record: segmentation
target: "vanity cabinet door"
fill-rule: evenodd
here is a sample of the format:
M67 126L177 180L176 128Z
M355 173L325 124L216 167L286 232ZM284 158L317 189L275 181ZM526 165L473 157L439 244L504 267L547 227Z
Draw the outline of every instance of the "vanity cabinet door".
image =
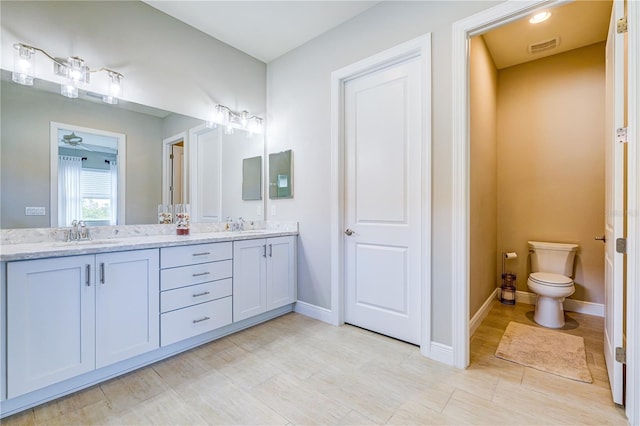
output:
M267 274L266 280L267 310L271 310L289 304L294 303L296 299L296 236L286 236L267 239L267 266L266 270Z
M96 255L96 369L159 348L159 249L150 249L124 252L107 253Z
M236 322L256 315L265 312L267 304L266 287L267 248L265 239L250 240L234 241L233 247L233 321Z
M291 236L262 239L234 241L233 263L234 267L233 278L233 320L236 322L295 302L296 296L296 236Z
M7 266L7 398L12 398L92 370L95 366L95 301L94 255L9 262Z

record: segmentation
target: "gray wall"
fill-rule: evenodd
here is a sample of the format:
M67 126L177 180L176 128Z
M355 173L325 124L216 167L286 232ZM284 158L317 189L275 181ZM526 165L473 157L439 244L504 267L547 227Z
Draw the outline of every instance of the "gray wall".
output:
M112 68L123 73L123 99L203 119L208 118L215 102L222 103L235 110L245 109L254 113L264 113L266 99L265 64L139 1L4 1L0 2L2 68L11 70L13 66L13 43L20 42L40 47L57 57L81 56L91 68L105 67ZM39 53L36 58L38 73L51 74L51 63ZM99 85L104 73L92 74L92 85Z
M451 252L452 218L451 85L451 45L452 23L498 3L483 1L430 1L426 2L384 2L323 35L268 64L267 68L268 152L293 149L295 157L295 199L270 201L269 204L277 203L277 215L268 218L282 220L298 220L300 224L298 271L298 296L301 301L331 309L330 248L330 76L333 71L425 33L432 32L432 186L432 301L432 340L449 345L452 340L451 317Z

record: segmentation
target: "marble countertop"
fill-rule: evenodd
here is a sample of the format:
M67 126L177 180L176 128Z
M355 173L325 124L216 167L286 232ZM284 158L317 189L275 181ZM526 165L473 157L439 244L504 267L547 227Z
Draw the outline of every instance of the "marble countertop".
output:
M241 231L232 231L192 232L188 235L165 234L155 235L127 235L120 237L111 236L104 238L94 236L93 240L69 242L57 240L33 241L11 243L3 242L0 248L0 262L11 261L98 253L157 248L252 239L294 235L298 235L297 224L294 226L277 226L260 229L249 229Z

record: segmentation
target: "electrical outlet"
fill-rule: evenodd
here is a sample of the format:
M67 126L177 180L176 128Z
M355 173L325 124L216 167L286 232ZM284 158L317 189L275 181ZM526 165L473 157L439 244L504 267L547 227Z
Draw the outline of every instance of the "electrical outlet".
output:
M271 216L276 216L276 206L277 205L273 204L271 206Z
M45 207L25 207L25 215L28 216L45 216L46 214Z

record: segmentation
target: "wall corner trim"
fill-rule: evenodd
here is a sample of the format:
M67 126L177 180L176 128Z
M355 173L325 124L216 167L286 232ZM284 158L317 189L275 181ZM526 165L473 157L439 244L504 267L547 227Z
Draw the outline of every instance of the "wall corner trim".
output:
M333 314L331 310L322 307L298 300L294 306L294 312L298 313L305 316L334 325Z
M482 322L487 316L499 297L499 290L497 287L489 296L487 299L474 315L469 324L469 336L471 337L475 332Z

